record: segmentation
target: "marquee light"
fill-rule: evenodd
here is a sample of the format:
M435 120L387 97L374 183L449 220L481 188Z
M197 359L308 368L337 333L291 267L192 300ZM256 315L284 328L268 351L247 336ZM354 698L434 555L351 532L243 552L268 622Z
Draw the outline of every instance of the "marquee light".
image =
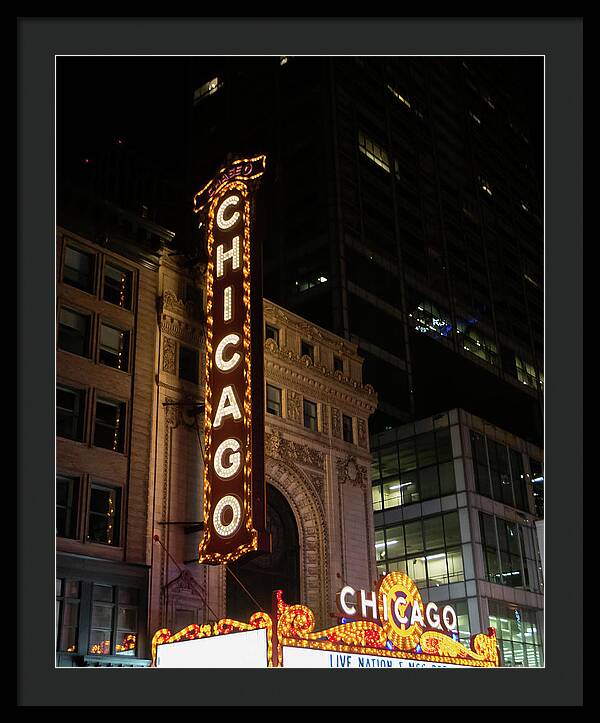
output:
M238 160L223 168L194 198L194 211L202 215L201 226L207 229L207 275L204 450L204 535L199 548L199 563L226 564L246 554L270 551L270 541L266 528L266 488L263 469L264 441L263 416L263 369L262 300L260 254L251 229L255 182L264 172L265 156Z

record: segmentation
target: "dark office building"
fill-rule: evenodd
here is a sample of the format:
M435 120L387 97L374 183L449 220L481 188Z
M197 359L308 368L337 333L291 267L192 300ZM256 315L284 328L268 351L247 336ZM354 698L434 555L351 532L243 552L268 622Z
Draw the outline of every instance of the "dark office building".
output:
M372 434L459 406L539 446L542 442L543 347L543 241L539 153L523 86L537 68L540 83L533 93L541 94L541 59L449 57L289 57L243 58L193 58L193 103L191 167L193 190L198 190L230 152L240 156L264 151L268 158L263 191L265 296L355 343L365 360L365 379L379 391L379 410L370 421Z

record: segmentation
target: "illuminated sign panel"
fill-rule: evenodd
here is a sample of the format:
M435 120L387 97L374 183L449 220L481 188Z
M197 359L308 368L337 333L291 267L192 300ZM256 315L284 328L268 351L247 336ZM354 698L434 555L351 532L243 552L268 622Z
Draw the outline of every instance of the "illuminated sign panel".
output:
M185 640L166 645L161 645L157 650L156 666L166 668L267 668L268 656L267 632L264 628L240 633L235 635L226 635L205 639Z
M254 181L264 172L265 156L235 162L223 169L194 197L194 210L205 218L207 226L207 276L204 458L204 535L199 548L199 563L226 564L246 554L269 551L270 543L265 527L265 506L263 402L262 294L260 249L252 236Z
M282 591L275 591L271 616L264 612L256 612L247 623L226 619L202 626L191 625L174 634L167 628L155 632L152 643L154 665L158 665L158 647L164 645L169 646L180 641L192 641L232 634L240 644L239 632L264 630L267 642L267 667L344 668L430 668L441 667L493 668L501 665L495 629L472 635L468 647L458 640L456 612L449 604L439 608L434 602L424 605L416 584L404 573L392 572L382 579L376 592L355 591L347 586L338 594L338 606L354 615L365 613L361 619L348 620L342 617L341 623L322 630L315 630L315 618L311 609L299 604L291 605L284 602ZM194 666L192 656L187 659L191 667L203 667L201 657ZM222 667L237 667L232 664Z

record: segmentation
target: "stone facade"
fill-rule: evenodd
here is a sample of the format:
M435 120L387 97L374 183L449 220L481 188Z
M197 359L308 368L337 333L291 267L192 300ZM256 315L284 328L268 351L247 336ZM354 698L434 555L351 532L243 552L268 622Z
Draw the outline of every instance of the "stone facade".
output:
M76 532L71 538L57 538L58 576L74 580L85 566L90 582L120 585L130 577L140 589L138 656L149 657L149 639L156 629L215 619L227 613L225 570L197 563L203 516L202 462L204 378L202 277L199 269L184 268L167 253L159 251L151 262L115 252L61 228L57 232L58 304L90 315L89 355L85 356L57 350L57 383L86 390L83 441L57 438L57 473L80 479ZM378 402L373 388L362 385L362 361L354 345L265 300L264 315L266 323L277 330L277 340L265 340L265 382L281 391L281 415L265 413L265 480L284 496L296 520L300 552L299 569L301 602L313 608L319 624L328 624L335 609L335 593L345 584L370 590L376 579L367 423ZM92 479L121 490L120 527L119 545L90 543L87 534ZM127 418L126 444L122 453L93 446L94 401L99 393L125 402ZM99 363L99 320L106 320L130 332L129 366L126 372ZM96 281L93 294L61 282L65 244L93 256ZM107 260L131 271L133 281L131 310L120 308L102 299L102 270ZM316 430L304 426L304 399L317 405ZM116 563L114 584L107 576L95 581L96 569L107 571L106 562ZM181 356L186 349L185 370Z

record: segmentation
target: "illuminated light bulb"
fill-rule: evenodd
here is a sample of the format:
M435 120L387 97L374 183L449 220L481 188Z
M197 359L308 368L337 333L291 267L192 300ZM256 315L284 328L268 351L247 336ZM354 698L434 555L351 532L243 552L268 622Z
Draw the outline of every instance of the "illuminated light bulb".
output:
M229 286L224 289L224 321L228 322L232 320L232 307L233 287Z
M236 532L240 525L242 514L241 506L237 498L232 495L226 495L219 500L216 505L213 514L213 525L216 532L222 537L229 537ZM221 518L223 513L228 507L232 512L233 516L230 522L226 525L222 523Z
M232 438L225 440L220 444L215 453L214 464L215 473L222 479L229 479L237 474L241 465L241 453L240 455L241 443L237 440ZM231 451L229 459L229 465L225 466L222 461L224 455L227 451Z
M240 338L238 334L233 333L224 337L218 345L215 354L215 363L218 369L224 372L232 371L238 364L241 359L241 355L237 352L234 353L229 360L223 360L223 354L226 348L227 347L239 344Z
M217 277L222 277L224 274L224 262L230 258L232 261L232 267L235 271L240 268L240 236L235 236L232 240L232 247L226 252L224 252L224 245L220 244L217 248Z
M237 223L241 216L239 211L234 212L230 219L226 220L224 218L224 213L229 207L238 205L240 201L240 197L237 195L231 195L224 200L220 206L217 213L217 225L222 230L226 230L232 227Z
M229 385L225 387L224 386L214 419L213 426L218 429L222 424L223 418L230 415L233 416L234 420L239 421L242 417L242 416L233 386Z

